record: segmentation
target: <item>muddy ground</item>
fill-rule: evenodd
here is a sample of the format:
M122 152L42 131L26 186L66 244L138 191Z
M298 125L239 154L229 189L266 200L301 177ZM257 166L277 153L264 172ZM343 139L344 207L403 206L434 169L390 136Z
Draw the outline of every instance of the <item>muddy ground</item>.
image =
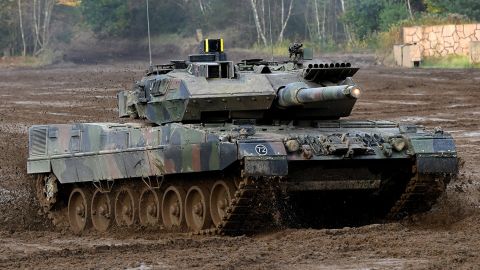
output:
M144 64L116 64L108 65L83 65L65 64L35 69L0 68L0 268L101 268L176 269L194 268L203 269L438 269L478 269L480 265L480 210L480 70L453 70L397 69L375 66L363 68L355 78L365 90L353 113L355 119L385 119L411 122L424 125L430 129L441 126L455 137L459 153L464 164L458 179L449 185L447 193L430 212L394 223L376 224L353 228L323 229L284 229L249 237L191 237L179 234L140 233L75 236L67 231L58 231L40 215L31 191L31 179L26 174L27 141L26 130L31 124L113 121L117 122L115 95L118 89L129 88L133 80L143 74Z

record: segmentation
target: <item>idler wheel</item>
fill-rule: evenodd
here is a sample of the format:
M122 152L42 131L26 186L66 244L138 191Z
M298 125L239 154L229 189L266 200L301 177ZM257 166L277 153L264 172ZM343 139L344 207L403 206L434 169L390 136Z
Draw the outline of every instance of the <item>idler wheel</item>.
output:
M222 223L222 218L227 215L227 210L233 198L235 190L234 184L230 182L220 181L215 182L211 191L210 200L210 204L211 218L214 225L217 226Z
M127 187L122 187L117 193L115 200L115 221L118 226L132 226L135 222L136 215L137 209L137 200L138 196L131 188Z
M183 203L185 200L185 191L178 187L174 186L170 186L165 190L162 201L162 217L163 223L166 228L171 229L175 227L181 228L184 223L184 207Z
M97 189L93 195L91 206L91 217L93 226L96 231L103 232L107 231L113 223L114 214L113 213L111 194L107 193L103 193Z
M185 201L185 216L187 225L190 230L195 232L209 228L211 224L211 220L208 200L209 198L209 192L207 188L202 186L192 186L187 193Z
M91 201L92 196L90 191L85 189L79 188L75 188L70 194L68 204L68 218L71 230L76 234L79 234L86 230L90 225L90 210L89 206Z
M160 208L159 199L156 192L149 188L145 188L142 192L140 196L139 205L139 218L141 226L154 226L158 224L160 216Z
M35 184L36 195L38 199L40 204L46 212L47 211L51 210L54 204L56 203L58 190L57 179L54 174L48 175L42 175L37 176Z

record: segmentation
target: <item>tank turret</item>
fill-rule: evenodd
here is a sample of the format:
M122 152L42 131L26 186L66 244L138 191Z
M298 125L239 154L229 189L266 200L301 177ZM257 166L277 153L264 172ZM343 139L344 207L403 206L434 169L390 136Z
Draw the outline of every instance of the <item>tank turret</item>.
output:
M202 42L201 53L192 55L185 61L173 61L167 65L161 65L150 68L145 77L135 85L131 91L124 91L118 94L120 117L143 118L158 125L173 122L206 122L229 121L237 119L251 119L262 122L277 120L292 120L298 117L310 119L336 119L349 115L361 91L351 78L357 70L346 63L328 64L310 64L304 69L302 64L297 61L284 63L268 62L258 59L234 65L223 51L223 40L210 40Z

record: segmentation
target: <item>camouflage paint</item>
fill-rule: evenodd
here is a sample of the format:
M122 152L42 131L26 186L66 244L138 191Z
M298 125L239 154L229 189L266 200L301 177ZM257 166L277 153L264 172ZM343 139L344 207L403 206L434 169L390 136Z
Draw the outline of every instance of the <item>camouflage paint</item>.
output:
M413 133L406 133L396 124L382 122L338 121L321 127L297 128L293 130L287 126L239 126L228 124L210 127L199 125L183 125L175 123L153 127L136 124L120 124L99 123L64 125L33 126L29 129L30 145L28 165L28 173L53 172L62 183L82 182L159 176L175 174L222 170L237 161L243 160L245 175L255 175L288 176L288 162L306 160L321 162L329 160L358 159L404 159L417 160L418 171L422 173L455 173L457 169L457 157L453 140L449 134L426 133L422 130L417 130ZM387 153L384 148L391 142L392 138L406 140L405 148ZM297 141L299 148L292 152L288 152L285 143L287 139ZM251 130L248 135L242 134L241 129ZM44 147L45 151L44 155L39 155Z

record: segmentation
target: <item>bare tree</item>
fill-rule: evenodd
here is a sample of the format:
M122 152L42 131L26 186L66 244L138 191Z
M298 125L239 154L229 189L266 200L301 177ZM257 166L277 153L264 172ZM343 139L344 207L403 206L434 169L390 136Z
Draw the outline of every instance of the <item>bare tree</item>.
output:
M327 4L325 1L323 7L322 25L322 32L321 37L322 35L322 40L325 40L326 36L326 18L327 13L326 12L327 8Z
M33 0L33 19L34 37L34 41L33 39L34 45L34 52L36 52L39 45L40 46L39 34L39 23L37 17L37 13L40 14L40 10L39 8L37 12L37 0Z
M262 29L260 22L256 5L256 0L250 0L252 10L256 28L257 30L257 38L259 43L260 39L266 47L268 44L264 31L266 30L264 29Z
M198 0L198 5L203 16L208 16L207 12L210 10L210 0Z
M346 39L349 43L352 42L352 38L348 25L345 23L343 23L345 35L346 35ZM344 15L346 11L345 2L345 0L340 0L341 3L342 15Z
M263 28L262 28L265 34L267 28L266 27L266 21L265 17L266 19L265 6L265 2L264 0L260 0L260 2L261 14L262 14L260 18L261 22L261 24Z
M50 23L54 5L55 5L55 0L33 0L33 6L32 10L33 16L33 27L34 33L33 44L34 49L33 54L37 55L43 51L49 44L50 34Z
M26 55L26 46L24 30L23 25L22 13L21 0L18 0L17 2L18 6L19 18L20 28L22 41L23 45L23 49L22 56L25 57Z
M411 19L413 19L413 14L411 6L410 0L406 0L407 7L409 12L410 18Z
M290 18L293 4L294 0L290 0L289 8L286 16L285 18L284 12L285 14L284 4L284 0L282 0L281 3L281 29L277 40L278 42L282 42L284 37L284 32Z
M42 36L43 42L43 48L47 46L49 41L50 32L49 31L50 25L50 21L53 9L55 2L55 0L45 0L44 12L43 31L43 38Z
M316 23L316 28L319 41L320 40L322 39L321 34L320 27L320 23L318 7L318 0L314 0L315 17Z

